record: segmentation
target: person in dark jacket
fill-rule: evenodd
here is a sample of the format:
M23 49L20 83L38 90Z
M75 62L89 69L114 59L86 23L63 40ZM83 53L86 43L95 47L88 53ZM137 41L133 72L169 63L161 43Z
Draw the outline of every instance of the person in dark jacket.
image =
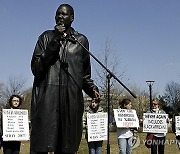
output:
M79 33L72 28L71 25L74 20L74 9L68 4L61 4L57 9L55 17L56 24L53 30L48 30L42 33L39 37L35 47L31 62L31 67L34 78L31 106L31 124L30 149L31 153L44 153L53 152L56 154L63 153L74 153L78 150L82 134L82 119L84 107L84 103L82 90L92 98L98 101L99 97L98 89L91 78L90 54L83 47L89 49L89 45L88 40L85 35ZM77 39L73 39L74 36ZM77 42L81 42L81 44Z
M18 154L20 153L21 141L3 141L2 143L3 149L3 153L6 154ZM22 98L18 95L12 95L11 97L10 95L9 101L9 105L11 109L19 109L20 105L21 107L22 102Z
M151 143L152 141L151 148L151 154L164 154L165 144L166 133L153 133L153 137ZM152 101L153 109L152 111L148 110L150 111L147 111L147 113L162 114L166 114L166 112L165 111L161 109L161 105L159 99L155 98ZM168 118L167 121L168 123Z

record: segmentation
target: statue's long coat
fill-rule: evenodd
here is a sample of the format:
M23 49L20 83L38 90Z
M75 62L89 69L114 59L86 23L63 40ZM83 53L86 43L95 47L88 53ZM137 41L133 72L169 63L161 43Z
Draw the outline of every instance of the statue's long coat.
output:
M71 39L61 40L56 39L54 30L48 30L39 36L32 58L31 62L31 66L32 72L34 76L34 81L32 93L31 112L31 151L47 152L48 151L57 151L56 147L63 149L63 152L71 153L75 153L78 149L81 140L82 132L82 118L84 106L82 90L83 90L91 97L93 97L93 90L95 86L90 78L91 78L91 74L90 57L86 50L77 42ZM89 50L89 44L87 38L83 35L74 31L74 29L70 29L72 30L71 34L72 34ZM57 141L62 144L57 146Z

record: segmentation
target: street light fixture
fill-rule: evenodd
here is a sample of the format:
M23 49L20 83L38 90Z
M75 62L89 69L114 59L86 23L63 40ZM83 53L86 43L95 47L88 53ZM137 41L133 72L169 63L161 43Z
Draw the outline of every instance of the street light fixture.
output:
M147 85L149 86L150 98L150 111L152 111L152 85L153 85L155 81L146 81Z

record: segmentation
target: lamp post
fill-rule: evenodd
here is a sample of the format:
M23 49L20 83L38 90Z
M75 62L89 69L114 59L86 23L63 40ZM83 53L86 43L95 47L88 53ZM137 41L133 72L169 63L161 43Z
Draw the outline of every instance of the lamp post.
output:
M147 85L149 86L150 98L150 111L152 111L152 85L153 85L155 81L146 81Z

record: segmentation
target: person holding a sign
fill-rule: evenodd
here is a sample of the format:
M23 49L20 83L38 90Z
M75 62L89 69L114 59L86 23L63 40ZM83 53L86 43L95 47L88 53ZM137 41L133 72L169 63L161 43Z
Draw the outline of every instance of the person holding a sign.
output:
M164 154L164 150L165 146L164 144L165 142L165 138L166 134L164 133L153 133L153 137L151 147L151 154ZM166 112L164 110L160 109L160 103L158 99L156 98L152 100L153 110L152 114L153 113L160 114L166 114ZM150 112L149 110L147 113Z
M135 130L127 126L125 129L125 127L121 128L119 127L117 128L118 142L120 153L121 154L131 154L132 152L132 143L134 131ZM123 99L119 104L121 109L125 109L130 110L132 107L131 100L129 99Z
M6 154L19 154L20 151L21 141L3 141L2 146L3 144L3 153ZM19 108L22 103L22 98L18 95L12 95L11 97L10 95L9 101L9 105L11 109L19 109Z
M74 154L78 150L82 135L82 120L84 108L83 91L92 98L98 100L99 96L98 87L96 86L91 78L91 70L90 55L87 51L89 48L89 43L86 36L78 32L71 26L74 20L74 8L68 4L61 4L57 9L55 15L55 24L54 29L45 31L39 36L32 56L31 65L31 69L34 76L34 80L32 92L31 111L31 135L30 146L31 152L42 153L46 154L49 152Z
M179 149L180 151L180 107L178 107L175 112L173 116L172 125L172 130L173 132L176 136L176 142Z
M103 112L103 108L99 106L99 101L92 100L90 105L86 108L83 116L83 126L85 129L86 130L85 137L87 141L89 150L89 154L101 154L103 141L102 140L100 141L93 141L89 142L88 139L88 132L87 117L87 113L99 113Z

